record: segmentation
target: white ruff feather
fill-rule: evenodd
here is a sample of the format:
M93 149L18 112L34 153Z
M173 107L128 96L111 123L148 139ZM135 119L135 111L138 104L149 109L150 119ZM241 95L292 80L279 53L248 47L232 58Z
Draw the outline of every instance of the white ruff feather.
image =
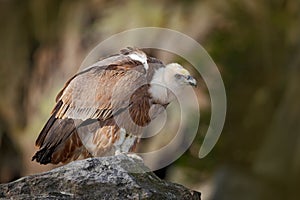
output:
M153 99L162 103L168 103L169 101L168 96L168 92L166 86L166 84L164 78L165 68L158 68L160 69L156 70L150 83L151 85L150 89L149 87L149 92L153 98Z
M146 54L142 53L135 52L133 53L128 55L131 59L142 63L146 71L148 70L149 66L147 62L147 58Z

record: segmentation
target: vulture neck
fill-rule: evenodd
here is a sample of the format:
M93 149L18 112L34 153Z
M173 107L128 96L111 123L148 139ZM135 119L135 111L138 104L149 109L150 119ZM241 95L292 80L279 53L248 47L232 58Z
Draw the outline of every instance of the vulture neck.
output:
M155 71L152 79L150 83L150 85L149 92L155 102L162 104L167 104L171 102L171 101L175 99L175 95L173 93L175 88L173 87L171 79L171 75L168 74L166 68L160 68Z

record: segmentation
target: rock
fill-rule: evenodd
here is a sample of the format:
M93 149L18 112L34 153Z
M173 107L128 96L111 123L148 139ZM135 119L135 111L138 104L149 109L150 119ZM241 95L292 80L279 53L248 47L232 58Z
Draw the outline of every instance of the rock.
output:
M24 177L12 182L0 185L0 199L185 199L189 200L194 199L200 199L201 193L190 190L180 185L161 180L144 165L141 159L133 158L123 154L111 157L90 158L73 162L44 173Z

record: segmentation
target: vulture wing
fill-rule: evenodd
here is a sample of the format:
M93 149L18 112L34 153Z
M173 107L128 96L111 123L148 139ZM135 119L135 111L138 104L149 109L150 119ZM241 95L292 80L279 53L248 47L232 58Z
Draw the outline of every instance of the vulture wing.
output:
M111 56L95 64L72 77L58 94L56 100L56 105L53 110L49 119L45 125L36 141L36 145L41 149L32 157L42 164L65 162L76 159L80 156L87 157L91 155L82 143L81 136L78 132L78 128L91 125L96 123L103 127L107 123L112 123L112 117L120 114L126 110L129 110L130 117L135 120L137 124L142 125L150 121L147 111L144 117L141 114L141 109L150 109L149 99L151 98L148 93L148 80L153 74L155 69L159 67L165 67L158 59L148 57L149 71L146 71L142 63L131 59L127 55L127 50L125 53ZM125 125L128 119L124 119L122 123ZM87 132L82 134L90 134Z

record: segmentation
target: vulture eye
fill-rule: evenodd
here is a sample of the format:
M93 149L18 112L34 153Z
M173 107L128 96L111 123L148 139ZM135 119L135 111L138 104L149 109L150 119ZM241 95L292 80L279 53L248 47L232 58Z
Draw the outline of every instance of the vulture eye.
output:
M184 76L180 74L179 74L175 74L175 78L178 79L180 79Z

